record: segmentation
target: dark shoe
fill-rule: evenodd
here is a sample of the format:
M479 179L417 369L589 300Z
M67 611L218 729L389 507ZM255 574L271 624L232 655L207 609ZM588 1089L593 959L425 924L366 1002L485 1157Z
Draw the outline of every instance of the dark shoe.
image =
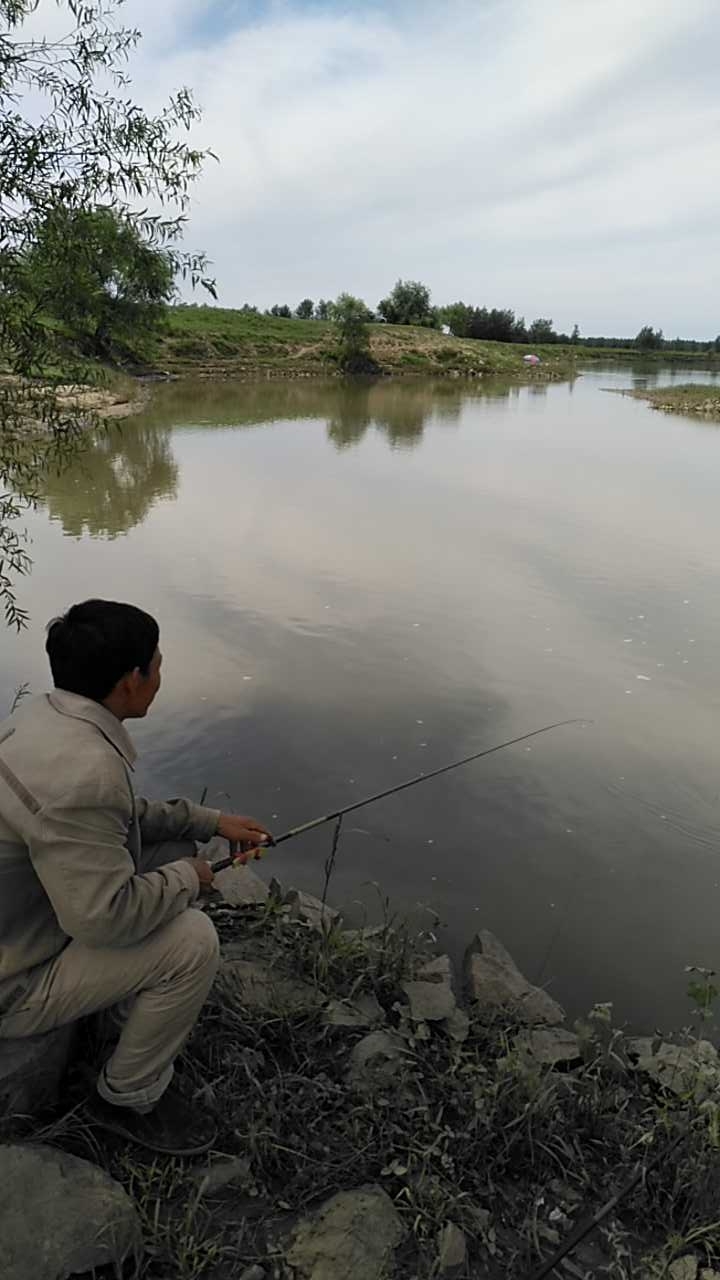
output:
M202 1154L211 1149L217 1139L217 1127L206 1111L188 1102L176 1087L171 1084L154 1108L146 1115L128 1108L112 1105L96 1094L89 1100L89 1108L93 1122L104 1130L154 1152L174 1156L192 1156Z

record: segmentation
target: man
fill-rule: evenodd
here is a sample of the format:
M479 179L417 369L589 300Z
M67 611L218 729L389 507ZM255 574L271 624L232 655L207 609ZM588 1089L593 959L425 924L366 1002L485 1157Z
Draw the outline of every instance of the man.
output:
M249 849L273 838L261 823L182 800L151 802L134 798L130 777L136 754L122 722L146 716L161 684L158 624L150 615L128 604L90 599L49 625L46 645L55 687L52 693L27 700L0 727L0 1039L34 1036L110 1007L121 1030L116 1048L100 1072L93 1107L98 1122L152 1149L187 1154L209 1148L214 1134L171 1084L174 1060L195 1023L218 968L218 939L210 919L194 905L214 879L209 864L198 858L195 843L219 834Z

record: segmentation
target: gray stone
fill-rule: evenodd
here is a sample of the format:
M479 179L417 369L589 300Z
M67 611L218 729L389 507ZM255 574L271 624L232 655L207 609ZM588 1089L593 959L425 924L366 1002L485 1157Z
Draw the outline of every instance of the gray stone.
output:
M384 1280L392 1271L393 1253L405 1235L404 1227L388 1195L379 1186L366 1186L356 1190L340 1192L325 1202L318 1211L298 1226L286 1255L287 1261L295 1270L298 1280Z
M450 956L443 954L433 958L421 966L417 972L416 977L422 980L440 982L453 989L453 971Z
M238 866L228 867L216 875L214 881L214 887L221 895L224 901L234 907L266 903L269 898L269 891L267 886L261 878L248 866Z
M238 1181L246 1180L249 1176L251 1167L249 1159L237 1157L218 1161L195 1173L193 1179L198 1188L197 1194L199 1199L212 1194L226 1186Z
M383 1082L391 1078L395 1073L397 1064L406 1051L405 1041L397 1034L383 1030L377 1030L365 1036L354 1046L350 1056L349 1077L352 1082L358 1084L364 1083Z
M720 1280L720 1272L707 1268L703 1268L700 1272L700 1280Z
M72 1048L75 1028L69 1025L43 1035L0 1040L0 1117L17 1114L29 1115L56 1101L60 1084L67 1066Z
M362 994L352 1001L336 1000L331 1000L323 1012L323 1020L328 1026L362 1029L383 1024L385 1020L385 1013L374 995L370 994Z
M693 1255L686 1255L675 1260L668 1269L668 1274L671 1280L696 1280L698 1269L698 1259Z
M539 1064L551 1066L578 1061L581 1057L580 1044L577 1036L561 1027L540 1027L520 1034L515 1039L515 1048L527 1051Z
M258 1264L254 1264L242 1272L242 1273L238 1280L265 1280L266 1272L264 1268Z
M260 963L234 958L228 947L223 956L220 972L220 982L227 987L243 1006L260 1010L293 1013L316 1008L325 1003L323 994L307 983L289 976Z
M698 1099L720 1090L720 1062L717 1051L710 1042L702 1040L690 1045L683 1046L662 1042L655 1052L638 1058L636 1069L648 1075L664 1087L678 1095L692 1094Z
M340 921L340 913L310 894L291 888L284 897L284 904L290 908L289 915L291 919L299 920L322 932Z
M0 1239L2 1243L2 1280L59 1280L106 1265L119 1265L131 1255L141 1253L142 1239L137 1213L127 1193L103 1171L86 1161L47 1146L6 1145L0 1148Z
M465 954L465 981L469 998L488 1008L511 1008L521 1021L531 1024L560 1024L564 1019L563 1009L543 990L533 985L524 977L507 951L490 931L483 930L473 939Z
M415 981L411 981L401 984L403 991L408 998L412 1018L416 1021L440 1021L451 1017L456 1007L456 1001L451 989L442 983Z
M438 1235L438 1252L437 1275L445 1277L452 1277L456 1276L465 1269L467 1257L467 1249L465 1236L462 1230L455 1224L447 1221Z
M469 1033L470 1023L470 1019L463 1009L456 1008L450 1016L444 1020L443 1028L448 1036L457 1043L463 1043L467 1038Z
M450 958L446 955L440 955L424 963L417 972L415 980L402 984L402 988L408 999L412 1018L416 1021L441 1021L452 1017L456 1007L456 1002L453 990L453 976Z

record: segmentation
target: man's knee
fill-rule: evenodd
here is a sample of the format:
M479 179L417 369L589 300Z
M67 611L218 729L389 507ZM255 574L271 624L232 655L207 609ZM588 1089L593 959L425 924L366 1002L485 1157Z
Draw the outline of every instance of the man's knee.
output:
M219 939L214 924L202 910L188 909L175 921L180 925L183 953L190 967L206 967L216 971L219 963Z

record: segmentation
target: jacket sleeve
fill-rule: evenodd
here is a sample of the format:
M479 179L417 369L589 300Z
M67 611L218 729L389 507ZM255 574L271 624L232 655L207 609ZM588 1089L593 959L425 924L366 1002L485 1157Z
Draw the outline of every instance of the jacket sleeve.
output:
M138 875L126 844L129 816L129 795L118 788L109 788L90 782L59 797L39 811L28 845L32 865L48 896L62 929L72 938L90 947L122 947L135 944L191 906L199 894L199 878L187 861L177 861L149 873Z
M166 801L150 801L138 798L136 804L142 842L147 844L164 841L195 840L203 842L211 840L216 833L220 815L220 810L208 808L184 799L173 799Z

